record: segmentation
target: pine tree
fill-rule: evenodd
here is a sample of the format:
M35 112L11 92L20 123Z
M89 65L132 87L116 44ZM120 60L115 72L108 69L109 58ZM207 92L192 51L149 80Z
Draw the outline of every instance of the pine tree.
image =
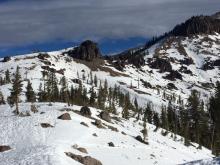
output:
M36 100L36 96L34 91L33 90L32 85L29 79L28 82L26 89L26 94L25 92L27 102L35 102Z
M157 131L160 125L160 121L159 116L157 112L154 112L153 117L153 122L155 126L156 126L155 131Z
M43 88L42 85L42 83L40 83L38 90L38 100L39 102L43 102L44 100L43 101L44 97L44 92L42 88Z
M122 112L122 117L126 119L128 119L130 114L129 113L129 108L130 100L129 93L127 93L125 97L125 99Z
M0 105L5 104L5 102L4 97L1 91L0 92Z
M18 116L19 112L19 108L18 105L19 101L19 97L22 91L22 85L23 87L22 80L20 73L19 68L18 66L15 73L15 76L13 80L12 81L12 86L11 93L10 97L12 102L15 103L16 109L15 108L15 112Z
M167 108L167 113L168 127L169 131L170 131L174 132L175 126L175 115L174 111L173 106L171 103L171 102L170 100Z
M97 76L95 74L94 79L94 84L96 88L98 84Z
M135 110L138 114L137 119L138 120L140 120L140 112L137 100L137 98L135 98L134 102Z
M197 142L195 143L199 143L199 124L200 114L199 110L200 100L198 91L194 90L192 90L190 97L188 99L187 108L189 112L190 121L189 125L190 123L191 136L190 138L191 140Z
M65 76L63 76L60 81L61 88L60 91L60 97L62 102L68 103L69 106L70 104L69 93L68 84Z
M5 82L6 84L11 82L10 77L10 73L8 69L5 71Z
M91 106L95 106L96 102L96 94L94 90L94 88L93 86L90 90L90 96L89 103Z
M163 106L162 104L161 116L160 114L161 127L167 130L168 130L168 121L167 117L166 106Z
M212 133L211 137L212 137L211 143L211 147L213 154L217 155L218 157L220 154L220 117L219 119L220 113L220 83L218 82L217 81L215 91L215 95L210 98L209 108L209 112L211 117L212 125Z
M152 124L153 115L152 106L150 102L148 102L147 105L147 107L146 107L144 115L146 116L148 123Z

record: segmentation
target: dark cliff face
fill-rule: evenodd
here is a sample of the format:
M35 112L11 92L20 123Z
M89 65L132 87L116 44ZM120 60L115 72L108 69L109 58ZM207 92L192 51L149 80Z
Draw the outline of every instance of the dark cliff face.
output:
M215 32L216 32L220 33L220 20L218 19L216 19L212 16L196 16L191 18L185 22L181 24L176 26L170 33L170 35L181 36L187 36L201 34L211 34Z
M65 53L74 58L75 58L88 61L92 61L97 58L100 58L102 56L97 44L95 42L88 40L86 41L85 41L78 47L77 47L74 49L67 52L65 52Z

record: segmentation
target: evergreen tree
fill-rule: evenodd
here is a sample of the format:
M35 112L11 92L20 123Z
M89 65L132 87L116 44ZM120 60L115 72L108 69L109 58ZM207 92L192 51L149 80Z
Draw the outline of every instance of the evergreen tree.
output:
M151 125L152 123L153 115L152 106L150 102L148 102L147 105L147 107L146 107L144 115L146 116L147 120Z
M95 106L96 102L96 94L94 90L94 88L93 86L90 90L90 96L89 103L91 106Z
M38 100L39 102L43 102L44 100L43 101L44 96L44 92L42 88L43 88L42 85L42 83L40 83L38 90Z
M211 138L212 136L211 143L211 147L213 154L217 155L218 157L220 154L220 116L219 118L220 114L220 83L218 82L217 81L215 90L215 94L214 96L210 98L209 112L211 117L212 125L212 133Z
M4 97L1 91L0 92L0 105L5 104L5 102Z
M160 125L160 121L158 113L154 112L153 117L153 122L155 126L156 126L155 131L157 131Z
M122 117L126 119L130 118L129 117L129 106L130 100L129 93L127 93L125 97L125 99L122 112Z
M95 74L94 79L94 84L96 88L98 83L97 77Z
M190 124L190 131L191 129L190 136L191 136L190 138L191 140L197 142L195 143L199 143L199 127L200 111L199 113L200 100L198 91L194 90L192 90L190 97L188 99L187 108L189 112L190 121L189 126Z
M167 116L166 107L162 105L161 116L160 114L161 127L167 130L168 130L168 121Z
M6 84L11 82L10 77L10 73L8 69L5 71L5 82Z
M15 103L16 108L15 111L16 114L19 114L19 109L18 105L19 101L19 97L22 91L22 85L23 87L22 80L20 73L19 68L18 66L15 73L15 76L13 80L12 81L12 86L10 98L13 103Z
M26 94L25 92L27 102L35 102L36 100L36 96L34 91L33 90L32 85L29 79L28 82L26 89Z
M69 92L68 88L68 84L65 76L64 75L61 79L60 83L61 87L60 92L60 97L62 102L68 103L68 105L70 105Z

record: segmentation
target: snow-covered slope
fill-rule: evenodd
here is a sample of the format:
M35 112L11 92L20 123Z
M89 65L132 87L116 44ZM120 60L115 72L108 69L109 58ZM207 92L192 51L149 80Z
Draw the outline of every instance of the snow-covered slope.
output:
M55 71L58 78L58 81L64 74L69 82L69 86L73 85L76 86L78 85L71 80L80 78L82 80L85 87L89 89L92 86L88 84L90 76L86 76L91 73L97 76L103 83L106 78L109 85L113 87L115 84L119 85L122 91L130 93L132 101L136 97L140 106L146 106L147 102L151 101L153 103L155 110L160 110L161 104L167 104L169 99L174 96L176 99L173 104L178 104L179 95L183 102L185 102L193 88L201 92L201 96L205 101L212 92L214 84L220 77L219 71L220 55L220 35L216 33L212 35L198 35L190 37L169 37L164 39L147 50L145 50L145 64L141 68L137 68L132 65L125 65L124 70L120 71L115 68L108 61L102 62L94 67L93 62L87 62L69 57L66 52L71 49L46 53L50 56L43 58L39 57L39 53L11 57L11 60L7 62L0 62L0 76L4 77L4 72L8 69L12 75L18 65L21 69L22 77L25 79L30 79L34 87L37 92L40 82L43 83L42 72L49 69ZM9 84L4 86L0 86L0 90L2 90L6 98L9 94L7 88L11 86ZM164 64L163 62L155 62L157 58L167 60L168 64ZM168 66L170 70L161 71L161 69ZM84 81L82 76L85 75L86 79Z
M118 129L118 132L110 130L105 126L107 129L97 128L93 123L100 111L91 107L91 110L93 119L84 117L76 113L81 108L78 106L71 106L69 107L65 104L55 103L51 106L47 103L37 103L36 105L39 112L35 114L31 112L31 116L23 117L14 116L11 111L13 110L7 105L0 105L0 144L9 145L12 149L6 152L0 153L0 159L1 165L54 165L65 165L80 164L67 156L66 156L65 152L71 152L75 154L84 156L88 155L101 161L103 165L110 165L114 164L127 165L131 165L135 164L139 165L150 164L171 165L201 159L211 158L211 152L205 148L197 149L198 145L188 147L184 146L183 142L178 135L176 141L172 140L170 132L167 136L161 136L161 129L154 131L155 127L152 125L148 125L149 145L141 143L134 138L138 135L142 135L140 131L143 129L142 122L135 122L133 118L129 120L119 119L116 120L112 119L112 123L109 123L102 120L103 124L112 126ZM68 112L73 120L60 120L56 118L67 111L63 109L68 107ZM20 110L23 112L30 111L30 103L20 103ZM84 148L89 152L87 154L82 153L72 147L72 146L77 144L80 147ZM45 128L41 128L41 123L49 123L54 127ZM107 144L112 141L116 147L111 147ZM82 122L88 124L88 128L80 123ZM92 135L96 132L97 136Z
M11 78L17 66L19 66L23 80L23 92L20 98L24 101L20 105L22 111L30 110L30 105L25 102L24 94L28 78L30 80L35 91L38 92L39 85L44 83L43 73L48 70L55 72L58 80L64 75L67 78L69 86L77 87L78 85L74 80L79 79L83 82L83 86L88 90L92 87L89 74L95 75L103 84L106 78L109 86L114 87L115 84L120 86L121 91L130 93L132 102L136 97L140 106L145 107L148 102L152 102L154 106L154 110L160 112L161 104L167 104L171 97L177 98L172 100L174 105L178 105L180 95L181 101L185 102L189 95L192 89L200 90L202 99L206 102L209 97L212 93L215 82L220 79L219 69L220 47L220 35L216 33L211 35L199 35L188 37L167 37L154 45L145 51L145 64L141 68L137 68L130 64L126 64L122 71L115 68L110 61L104 60L88 62L70 57L67 52L75 48L53 52L15 56L6 62L0 59L0 76L4 78L4 74L6 70L10 70ZM175 142L170 136L161 136L161 129L154 133L154 125L148 125L149 129L149 145L142 144L133 138L139 134L143 126L132 118L128 121L105 123L118 128L119 132L115 132L108 129L99 129L95 126L91 124L92 120L81 116L73 112L69 112L73 120L67 121L58 120L56 117L64 112L58 111L66 105L59 103L54 103L53 106L49 106L45 103L36 103L40 112L24 118L13 116L11 108L7 105L0 105L0 145L10 145L12 150L0 154L1 164L6 165L10 164L14 165L19 164L47 164L60 165L79 164L65 155L64 152L71 152L77 154L85 155L70 147L75 144L86 148L91 156L101 161L104 165L113 164L175 164L212 157L211 152L206 149L198 150L196 146L185 147L179 136ZM11 83L0 86L0 88L6 100L10 93ZM49 128L42 128L39 124L45 122L49 123L55 127ZM92 108L93 117L96 118L99 110ZM88 128L80 124L80 122L86 122L89 126ZM70 109L78 110L81 108L73 105ZM109 147L108 142L113 142L116 147ZM99 137L94 137L92 133L96 133ZM123 135L121 131L125 132L128 135ZM158 58L163 60L158 62ZM45 114L40 114L43 110Z

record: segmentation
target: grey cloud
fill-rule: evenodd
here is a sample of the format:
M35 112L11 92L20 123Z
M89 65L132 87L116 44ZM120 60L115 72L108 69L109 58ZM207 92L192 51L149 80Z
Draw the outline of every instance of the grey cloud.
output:
M64 0L37 0L13 0L0 3L0 47L31 44L56 40L65 40L69 41L90 38L98 40L104 38L124 38L141 36L142 37L148 37L154 35L158 35L169 30L178 23L183 21L193 15L204 14L211 14L217 12L220 5L219 0L136 0Z

